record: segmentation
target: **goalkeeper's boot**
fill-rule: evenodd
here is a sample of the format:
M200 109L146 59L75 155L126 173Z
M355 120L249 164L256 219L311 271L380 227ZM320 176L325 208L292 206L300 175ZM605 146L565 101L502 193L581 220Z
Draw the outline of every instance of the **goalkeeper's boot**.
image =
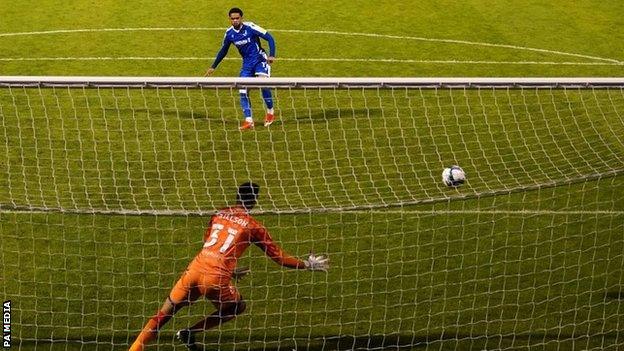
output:
M245 120L241 126L240 125L239 130L246 130L253 129L254 127L254 123L253 121L249 121Z
M199 349L195 342L195 337L192 331L191 331L187 329L181 329L183 330L179 330L176 334L176 338L190 350L195 351L199 351Z
M267 113L265 117L264 126L267 127L271 125L275 120L275 118L274 114L268 113Z

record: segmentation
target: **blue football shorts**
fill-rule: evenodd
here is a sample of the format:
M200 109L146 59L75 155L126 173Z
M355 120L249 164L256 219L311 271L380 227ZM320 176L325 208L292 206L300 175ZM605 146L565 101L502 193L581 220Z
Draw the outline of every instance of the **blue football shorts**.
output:
M271 66L265 61L261 61L252 66L253 65L247 66L243 66L240 72L240 77L252 77L261 76L270 77Z

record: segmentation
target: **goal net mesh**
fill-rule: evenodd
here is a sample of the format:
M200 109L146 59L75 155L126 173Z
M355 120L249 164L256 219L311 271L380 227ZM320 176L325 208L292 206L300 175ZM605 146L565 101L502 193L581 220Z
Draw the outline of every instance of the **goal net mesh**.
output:
M624 189L624 91L622 85L454 85L312 84L272 85L278 121L265 129L263 105L257 85L249 88L256 124L255 130L240 132L239 85L195 85L16 83L0 82L0 286L5 300L12 300L11 336L17 349L76 350L125 350L149 318L154 315L185 268L199 250L210 214L234 202L237 185L250 180L261 185L261 198L254 213L286 251L303 258L311 251L331 257L329 273L283 270L252 246L238 264L251 267L251 274L236 284L248 304L247 312L230 322L198 336L207 349L238 350L325 350L430 348L435 349L621 349L624 345ZM215 311L209 302L200 302L182 310L168 323L147 350L168 350L178 346L173 334ZM459 164L467 174L467 183L457 188L445 186L440 179L443 168Z

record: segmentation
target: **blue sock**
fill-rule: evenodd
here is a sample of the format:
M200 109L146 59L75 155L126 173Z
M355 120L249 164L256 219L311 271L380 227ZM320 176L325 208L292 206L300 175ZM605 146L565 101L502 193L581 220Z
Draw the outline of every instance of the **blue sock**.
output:
M246 93L241 92L240 95L240 102L243 112L245 118L250 118L252 117L251 104L247 93L245 92Z
M273 102L271 90L267 88L263 88L262 90L261 88L262 94L262 96L266 105L267 109L272 109L273 107Z

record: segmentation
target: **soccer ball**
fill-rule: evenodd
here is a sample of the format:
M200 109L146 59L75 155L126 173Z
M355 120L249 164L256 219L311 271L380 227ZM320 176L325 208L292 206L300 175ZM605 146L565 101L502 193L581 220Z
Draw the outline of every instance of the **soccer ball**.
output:
M454 164L453 166L445 168L442 173L442 179L445 185L450 186L454 186L454 187L462 185L466 181L466 176L464 170L460 167Z

